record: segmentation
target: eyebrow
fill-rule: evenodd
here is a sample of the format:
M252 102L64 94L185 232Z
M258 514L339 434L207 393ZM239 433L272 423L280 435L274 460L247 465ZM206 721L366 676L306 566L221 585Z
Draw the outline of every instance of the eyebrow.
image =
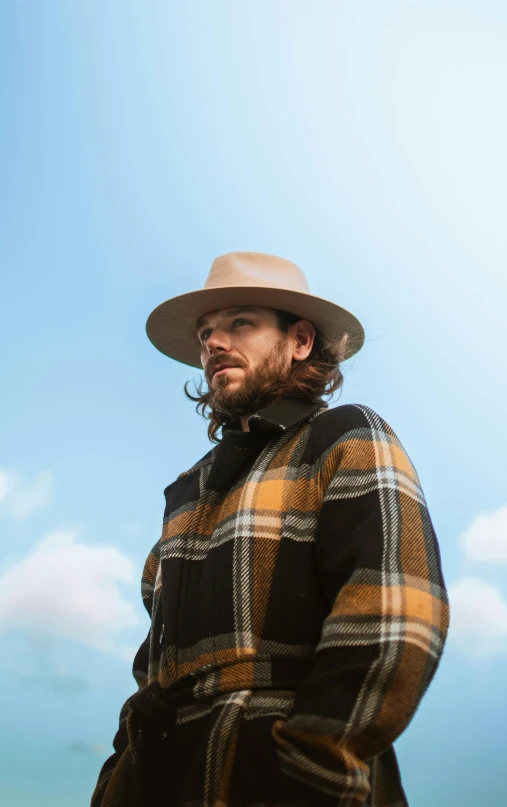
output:
M229 318L237 315L243 313L258 313L260 308L253 306L242 306L227 310L223 317ZM197 329L199 329L208 323L208 319L204 316L197 321Z

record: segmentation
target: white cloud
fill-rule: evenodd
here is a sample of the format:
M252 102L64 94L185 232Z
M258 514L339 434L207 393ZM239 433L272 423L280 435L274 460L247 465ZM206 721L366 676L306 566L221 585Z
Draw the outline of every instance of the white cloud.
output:
M507 652L507 604L497 588L473 577L466 577L449 587L449 595L451 607L451 625L450 636L461 649L470 654L482 656Z
M507 506L491 514L479 516L460 538L460 543L468 557L472 560L495 563L507 563Z
M48 506L52 497L54 486L52 474L46 470L39 472L32 482L26 482L23 477L14 471L7 469L0 469L0 515L20 520L27 518L34 513L44 509Z
M87 546L76 542L71 532L58 532L45 537L32 553L6 571L0 578L0 629L25 628L37 633L72 639L92 648L124 657L133 651L117 641L117 634L124 629L133 626L139 621L131 604L122 597L117 583L131 583L134 577L133 566L130 560L114 547Z

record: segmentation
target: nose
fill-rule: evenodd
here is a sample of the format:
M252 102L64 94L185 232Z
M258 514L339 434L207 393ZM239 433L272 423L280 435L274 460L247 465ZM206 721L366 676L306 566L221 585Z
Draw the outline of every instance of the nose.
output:
M230 341L226 332L218 328L215 328L206 341L206 352L210 355L222 351L227 353L230 349Z

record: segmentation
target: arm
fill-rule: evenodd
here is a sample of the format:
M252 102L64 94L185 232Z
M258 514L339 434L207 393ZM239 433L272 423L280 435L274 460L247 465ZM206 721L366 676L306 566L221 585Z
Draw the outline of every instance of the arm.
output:
M295 705L287 720L274 723L273 731L283 772L312 790L321 805L363 806L370 790L368 759L385 751L407 726L434 674L443 649L448 623L448 608L437 542L415 470L392 430L375 413L365 407L347 406L335 417L346 420L346 427L322 457L320 473L324 496L316 540L317 568L332 609L323 624L312 673L297 689Z
M91 807L101 807L105 802L105 796L107 791L108 799L107 803L115 803L111 791L120 790L125 771L131 764L131 755L128 719L132 694L122 706L120 713L119 727L113 741L113 747L115 751L104 763L99 775L98 781L91 799ZM149 555L143 570L142 583L142 593L144 605L151 617L156 577L159 566L159 544L157 544ZM147 684L148 676L148 663L151 628L147 637L140 647L134 659L133 666L133 674L138 686L136 694Z

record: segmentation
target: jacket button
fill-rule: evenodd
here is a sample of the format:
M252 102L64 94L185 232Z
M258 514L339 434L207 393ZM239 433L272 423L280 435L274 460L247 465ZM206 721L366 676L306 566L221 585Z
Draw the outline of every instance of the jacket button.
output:
M163 740L166 740L168 737L169 736L167 731L164 731L161 736L162 741Z
M151 693L148 693L147 698L149 699L153 699L155 698L155 694L153 692L149 692Z

